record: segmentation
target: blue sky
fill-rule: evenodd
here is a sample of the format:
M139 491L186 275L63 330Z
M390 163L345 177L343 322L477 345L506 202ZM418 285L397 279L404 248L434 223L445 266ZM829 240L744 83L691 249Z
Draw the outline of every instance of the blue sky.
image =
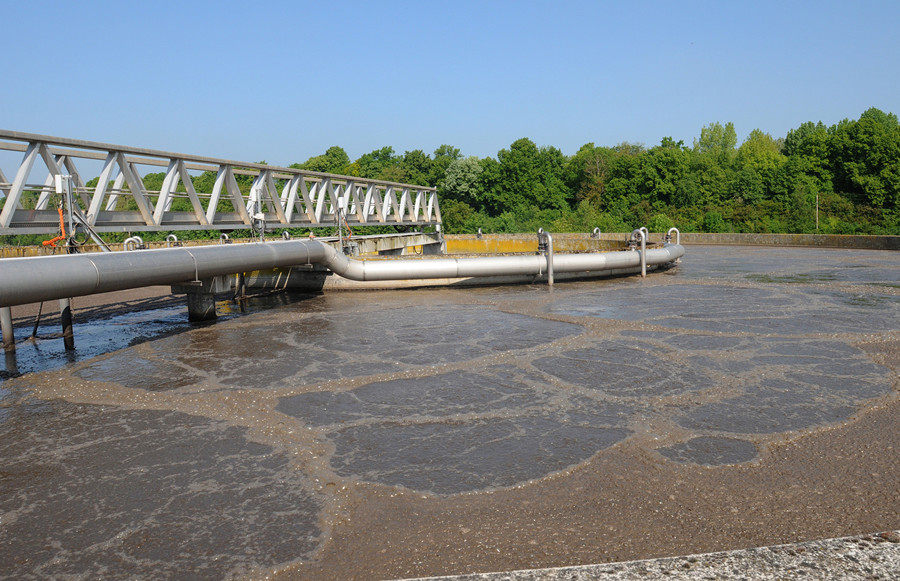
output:
M733 122L741 140L756 127L779 138L805 121L833 122L857 117L870 106L900 114L900 1L696 2L691 1L415 2L365 1L269 2L113 1L50 2L34 0L5 3L0 128L247 161L265 160L278 166L302 161L338 144L353 158L389 144L398 153L419 148L429 153L443 143L458 147L464 155L492 156L522 136L572 155L586 142L610 146L625 141L656 145L666 135L690 144L710 122Z

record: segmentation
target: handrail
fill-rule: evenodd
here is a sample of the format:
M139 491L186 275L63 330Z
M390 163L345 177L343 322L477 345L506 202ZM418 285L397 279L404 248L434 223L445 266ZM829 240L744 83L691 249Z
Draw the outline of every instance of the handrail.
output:
M10 183L0 170L0 235L54 233L57 229L55 212L50 214L50 202L55 192L52 181L60 176L68 178L72 186L73 210L84 215L84 225L96 232L123 232L248 229L253 225L255 214L262 214L265 224L277 228L336 226L341 219L349 225L439 226L442 222L437 192L434 187L312 171L157 150L5 130L0 130L0 149L25 153ZM96 186L88 186L76 163L85 160L103 160ZM159 191L146 188L141 171L146 166L166 167ZM215 172L202 192L196 188L192 172ZM47 178L35 184L30 178L33 168L43 163ZM253 178L241 185L241 175ZM177 199L182 207L172 206Z

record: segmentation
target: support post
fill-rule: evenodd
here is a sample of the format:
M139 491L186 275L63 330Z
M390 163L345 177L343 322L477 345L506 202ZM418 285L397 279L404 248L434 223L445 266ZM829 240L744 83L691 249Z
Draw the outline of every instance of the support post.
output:
M215 306L216 295L231 290L233 275L224 275L177 285L172 285L172 294L186 294L189 321L196 322L215 320L217 316Z
M70 351L75 349L74 341L73 322L70 300L68 297L64 299L59 299L59 304L60 314L64 344L66 350Z
M246 298L246 285L245 274L246 273L242 272L237 274L235 293L234 298L238 298L242 299Z
M2 329L2 345L5 351L15 351L15 340L10 307L2 307L0 310L0 329Z
M214 320L218 317L215 308L215 295L211 293L197 292L189 292L186 294L188 310L188 320L192 322L197 322Z

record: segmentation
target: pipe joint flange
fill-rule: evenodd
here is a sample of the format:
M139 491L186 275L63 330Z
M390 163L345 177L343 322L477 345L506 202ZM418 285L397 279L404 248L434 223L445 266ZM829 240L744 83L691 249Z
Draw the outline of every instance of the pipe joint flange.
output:
M548 236L543 228L539 228L537 232L538 246L538 254L545 255L548 251Z

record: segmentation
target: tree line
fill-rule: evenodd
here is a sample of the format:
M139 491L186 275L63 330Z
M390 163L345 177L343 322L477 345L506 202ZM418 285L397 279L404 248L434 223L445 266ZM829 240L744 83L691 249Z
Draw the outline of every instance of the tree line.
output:
M368 153L353 161L337 146L294 167L303 169L438 187L446 233L499 232L523 232L542 227L555 231L627 231L643 225L658 232L675 225L684 231L717 232L867 234L900 234L900 124L896 115L872 107L855 120L846 119L831 126L807 121L778 139L756 128L739 146L734 124L714 122L702 128L699 136L690 146L666 136L654 147L625 142L611 147L587 143L569 157L553 146L538 146L528 138L519 139L493 157L463 156L457 148L443 144L431 156L417 149L398 156L390 146Z
M458 148L443 144L430 155L419 149L398 154L388 145L352 160L339 145L290 168L437 187L445 233L512 233L533 231L540 227L557 232L590 231L597 227L606 232L627 232L642 225L657 233L676 225L684 232L875 234L900 235L900 124L896 115L871 107L855 120L845 119L831 126L807 121L778 139L756 128L739 146L734 124L714 122L703 127L691 146L666 136L655 146L624 142L611 147L586 143L571 157L552 146L538 146L528 138L519 139L493 157L464 156ZM192 177L197 191L210 192L216 173L208 172ZM164 177L163 172L144 175L145 188L158 191ZM238 176L240 189L250 191L250 177Z

